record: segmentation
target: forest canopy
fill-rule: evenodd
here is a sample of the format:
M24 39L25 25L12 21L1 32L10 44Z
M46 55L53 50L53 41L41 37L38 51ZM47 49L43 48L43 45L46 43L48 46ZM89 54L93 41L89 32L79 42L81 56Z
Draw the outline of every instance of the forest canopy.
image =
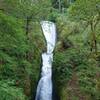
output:
M55 23L57 31L57 38L56 47L54 51L53 69L53 73L52 77L54 88L55 94L54 100L65 100L100 100L100 0L0 0L0 100L34 100L35 98L37 86L40 76L42 60L41 62L41 54L46 48L46 44L45 39L42 33L40 22L44 20L50 21Z

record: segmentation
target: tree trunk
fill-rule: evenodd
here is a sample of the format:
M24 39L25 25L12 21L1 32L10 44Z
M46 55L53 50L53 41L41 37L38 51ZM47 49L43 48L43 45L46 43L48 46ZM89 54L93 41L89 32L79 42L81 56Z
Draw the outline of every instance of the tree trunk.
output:
M29 26L30 20L28 16L26 19L26 34L28 37L29 30Z
M93 24L92 22L91 25L92 37L91 50L92 52L94 48L95 54L97 54L97 43L95 30Z
M59 6L59 12L61 12L61 0L58 0Z

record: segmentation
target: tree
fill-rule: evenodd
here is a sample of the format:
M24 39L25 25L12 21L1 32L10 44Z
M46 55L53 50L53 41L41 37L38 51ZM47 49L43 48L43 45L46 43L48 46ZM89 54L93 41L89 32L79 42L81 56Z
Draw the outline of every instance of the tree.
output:
M48 13L49 14L52 7L51 6L51 1L49 0L48 1L44 0L6 0L2 1L3 6L2 8L7 12L15 17L23 19L25 22L25 30L27 37L30 29L30 22L33 21L38 21L44 19L46 19L48 17Z
M59 10L59 12L62 12L72 4L75 0L52 0L52 3L53 7Z
M100 21L100 10L98 4L99 6L100 0L77 0L69 9L68 13L69 12L70 19L71 18L78 21L83 21L87 22L88 26L90 26L92 38L91 41L91 51L95 50L95 53L97 53L97 47L96 32L96 27Z

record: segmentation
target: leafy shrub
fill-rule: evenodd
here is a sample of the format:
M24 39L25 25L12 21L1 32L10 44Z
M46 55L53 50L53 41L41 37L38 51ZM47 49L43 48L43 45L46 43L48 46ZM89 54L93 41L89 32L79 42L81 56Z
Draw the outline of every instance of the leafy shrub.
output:
M14 81L12 80L3 80L1 81L0 82L0 99L5 100L27 100L26 96L24 95L23 90L22 88L15 87L14 85Z

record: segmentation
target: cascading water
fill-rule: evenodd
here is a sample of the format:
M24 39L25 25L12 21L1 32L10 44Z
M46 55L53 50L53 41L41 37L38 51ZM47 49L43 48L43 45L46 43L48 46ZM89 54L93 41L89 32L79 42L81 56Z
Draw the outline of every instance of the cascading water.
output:
M43 53L42 54L42 61L43 61L42 65L42 69L40 81L39 81L37 89L36 96L35 100L52 100L52 67L53 55L53 51L55 46L56 40L56 27L54 23L49 21L42 21L41 24L44 35L46 39L47 45L47 52Z

